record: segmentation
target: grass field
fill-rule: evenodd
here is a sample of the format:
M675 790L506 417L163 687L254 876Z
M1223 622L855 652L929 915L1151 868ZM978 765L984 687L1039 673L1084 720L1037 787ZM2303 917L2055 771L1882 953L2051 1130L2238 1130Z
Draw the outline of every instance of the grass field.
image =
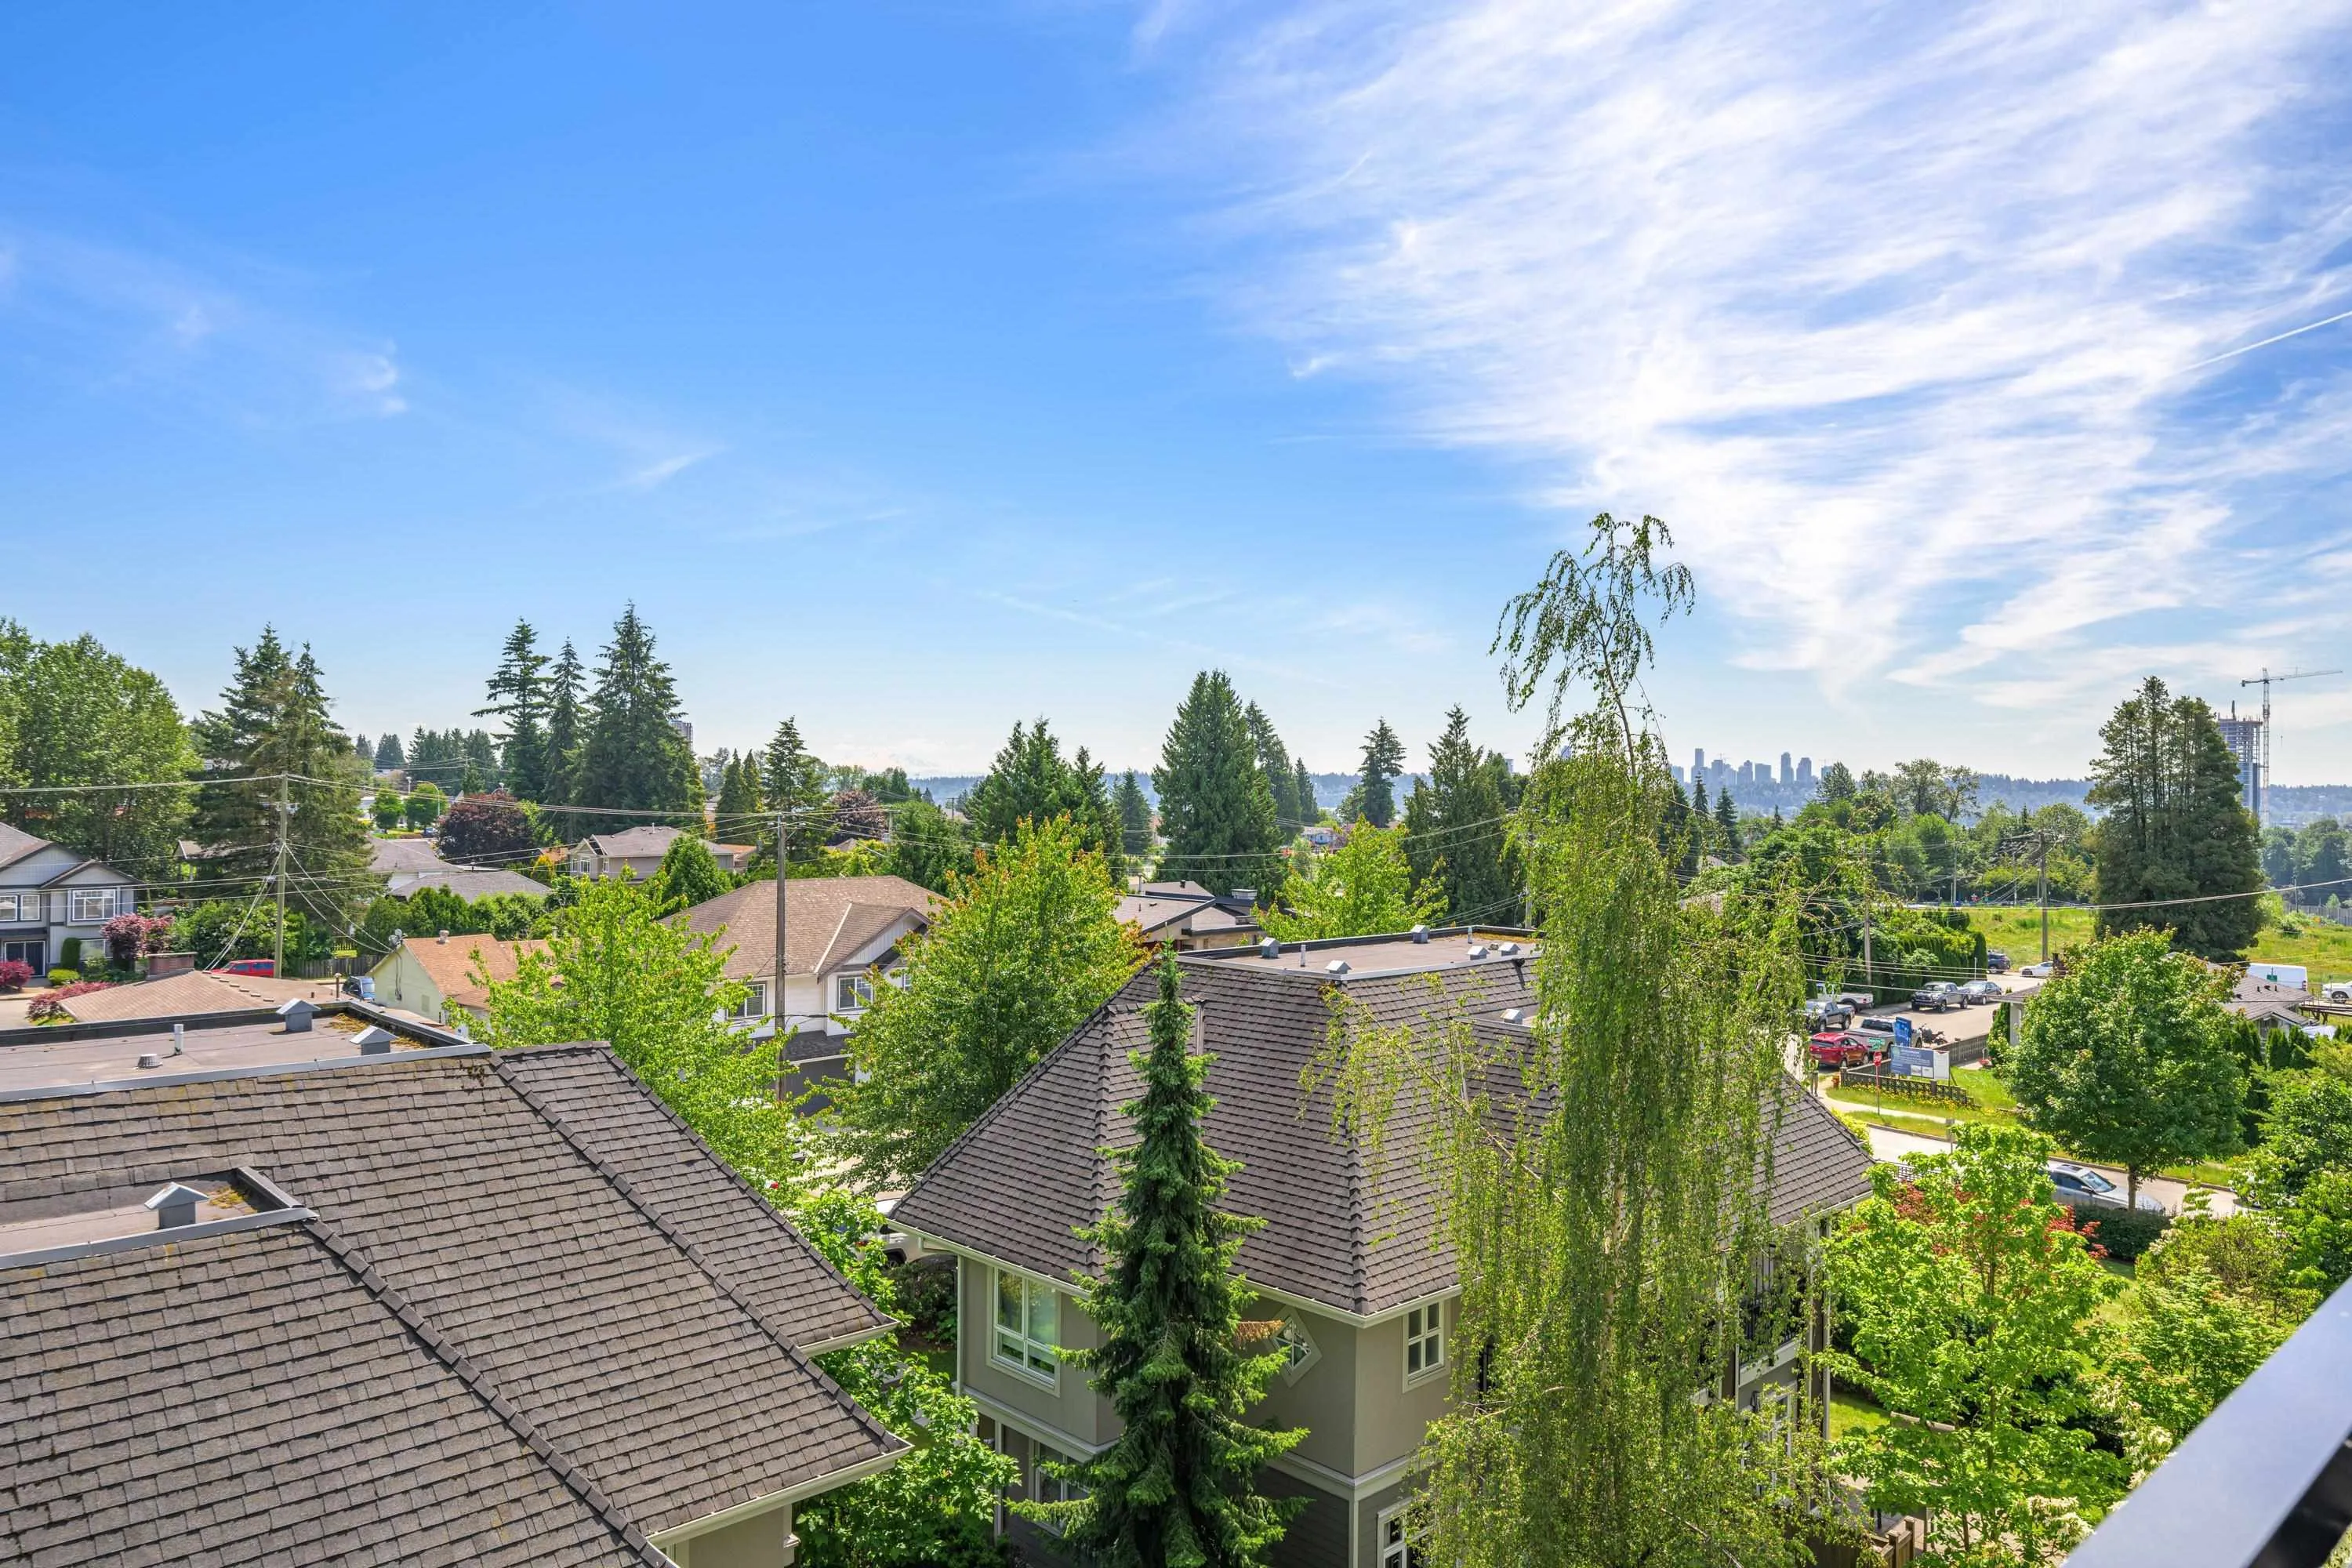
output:
M1968 1105L1879 1091L1874 1089L1840 1087L1829 1100L1834 1108L1900 1131L1928 1137L1950 1137L1953 1124L1964 1122L2018 1123L2016 1101L1998 1070L1973 1068L1954 1072L1950 1081L1971 1097ZM2155 1173L2187 1181L2221 1186L2231 1185L2234 1174L2231 1167L2216 1161L2163 1169Z
M1883 1408L1862 1394L1839 1386L1832 1391L1828 1429L1832 1441L1841 1439L1859 1431L1885 1425L1890 1417Z
M2276 929L2263 931L2253 946L2252 958L2308 965L2315 980L2352 978L2352 928L2311 916L2298 917L2299 935L2289 935ZM2040 913L2030 908L1973 906L1967 910L1972 926L1985 933L1989 947L2007 952L2014 967L2034 962L2040 955ZM2052 950L2087 944L2092 938L2093 916L2087 910L2053 908L2051 912Z

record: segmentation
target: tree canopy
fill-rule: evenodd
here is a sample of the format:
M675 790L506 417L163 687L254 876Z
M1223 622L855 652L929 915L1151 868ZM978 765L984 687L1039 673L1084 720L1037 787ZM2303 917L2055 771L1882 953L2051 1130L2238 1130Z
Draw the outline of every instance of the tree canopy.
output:
M1404 748L1384 717L1365 738L1356 796L1358 815L1377 827L1385 828L1392 825L1396 811L1394 782L1401 774L1404 760Z
M1411 790L1403 816L1404 847L1411 858L1415 884L1437 893L1438 918L1447 923L1517 923L1524 913L1508 813L1517 802L1520 785L1505 756L1480 749L1469 738L1467 714L1458 705L1448 711L1445 730L1430 749L1430 773Z
M964 810L974 843L992 845L1010 841L1022 822L1040 823L1064 817L1075 826L1082 847L1102 858L1107 873L1115 882L1124 879L1125 830L1100 768L1082 747L1066 761L1045 719L1040 716L1031 726L1016 722L988 772L965 798Z
M1270 895L1281 874L1276 850L1286 836L1276 825L1274 797L1261 767L1244 709L1226 673L1212 669L1197 675L1163 742L1160 763L1152 773L1164 844L1158 872L1163 879L1193 880L1221 895L1244 886Z
M537 650L536 633L527 620L519 620L503 646L501 661L487 682L488 705L476 710L476 716L499 715L506 728L498 738L502 746L505 779L512 794L520 799L542 803L555 798L549 794L550 775L546 730L548 695L543 673L550 660Z
M572 805L698 815L704 801L700 776L689 746L677 727L681 715L670 667L657 657L656 638L630 604L614 628L613 641L603 649L589 700L571 795ZM614 816L605 830L634 824L635 818Z
M1403 843L1403 826L1383 830L1360 820L1335 848L1314 857L1306 874L1293 876L1284 884L1279 903L1262 903L1257 910L1260 923L1268 933L1284 942L1400 932L1420 924L1437 923L1444 907L1441 890L1434 884L1414 889Z
M438 842L444 858L457 861L509 863L528 859L537 847L537 837L530 816L511 795L500 790L466 796L449 808L443 817Z
M1072 825L1056 819L1017 826L1009 843L976 850L973 870L951 880L950 896L928 930L903 942L905 984L881 986L848 1043L854 1079L833 1093L835 1145L869 1185L910 1180L1131 973L1142 957L1134 931L1115 920L1118 893Z
M2181 950L2221 963L2242 957L2261 927L2253 894L2263 886L2256 827L2239 794L2239 769L2208 706L2199 698L2170 698L2162 680L2150 676L2102 727L2103 753L2094 762L2089 802L2105 812L2095 831L2097 929L2102 935L2139 929L2165 930Z
M2237 1153L2245 1096L2242 1068L2229 1040L2237 1022L2221 1006L2229 983L2194 958L2173 951L2161 931L2139 931L2093 943L2028 1004L2011 1075L2011 1089L2034 1123L2080 1156L2124 1166L2133 1200L2143 1174L2169 1163Z
M67 642L39 644L6 619L0 621L0 783L30 786L47 793L0 795L0 820L82 854L107 861L142 881L163 881L178 861L178 840L191 815L190 792L175 788L89 789L98 784L159 784L184 780L196 765L195 753L175 703L158 678L119 658L88 634Z

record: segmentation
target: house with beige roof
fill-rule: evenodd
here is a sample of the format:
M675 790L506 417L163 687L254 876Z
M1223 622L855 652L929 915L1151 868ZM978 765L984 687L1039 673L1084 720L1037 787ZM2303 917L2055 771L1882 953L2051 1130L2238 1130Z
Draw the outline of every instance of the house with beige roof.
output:
M625 873L641 881L651 878L682 830L677 827L642 826L612 834L591 835L572 847L566 863L570 875L587 880L619 877ZM721 871L735 874L747 869L755 853L754 847L704 841Z
M776 884L772 879L747 885L674 916L690 930L717 934L727 953L726 976L745 983L748 992L735 1016L759 1028L775 1025L785 1037L784 1060L805 1076L838 1074L855 1021L872 1002L875 984L898 965L898 942L928 926L940 900L927 889L895 875L846 878L796 878L786 880L786 973L780 994L776 973Z
M1120 922L1136 926L1144 943L1155 950L1171 946L1180 952L1209 948L1245 945L1256 940L1260 930L1255 916L1255 895L1243 891L1223 898L1192 880L1139 883L1137 891L1120 898L1114 915Z
M371 971L378 1003L450 1026L488 1016L488 984L512 979L524 954L546 951L544 940L502 941L488 936L440 934L404 936Z
M1465 1024L1501 1050L1528 1038L1535 951L1527 937L1462 930L1187 952L1178 957L1184 999L1198 1009L1199 1048L1209 1055L1204 1141L1240 1165L1227 1186L1226 1207L1266 1222L1242 1243L1237 1262L1286 1358L1252 1419L1307 1435L1259 1478L1265 1493L1307 1500L1269 1561L1279 1568L1409 1568L1414 1559L1408 1497L1426 1426L1447 1409L1461 1286L1454 1259L1441 1239L1433 1175L1410 1152L1426 1127L1419 1110L1401 1100L1381 1141L1335 1129L1328 1082L1302 1099L1302 1077L1328 1040L1336 993L1383 1027ZM1064 1352L1102 1343L1074 1290L1106 1266L1090 1233L1120 1188L1107 1149L1133 1146L1135 1131L1120 1109L1143 1092L1131 1054L1144 1049L1159 975L1146 969L1083 1024L953 1143L892 1209L893 1221L920 1247L957 1259L958 1385L979 1407L981 1435L1019 1460L1026 1497L1051 1500L1059 1486L1040 1462L1097 1456L1117 1439L1118 1415ZM1778 1106L1768 1202L1770 1224L1793 1232L1869 1194L1870 1155L1826 1108L1790 1080ZM1725 1370L1714 1394L1752 1406L1765 1387L1795 1380L1803 1346L1793 1339ZM1002 1526L1034 1560L1060 1562L1034 1525L1008 1515Z

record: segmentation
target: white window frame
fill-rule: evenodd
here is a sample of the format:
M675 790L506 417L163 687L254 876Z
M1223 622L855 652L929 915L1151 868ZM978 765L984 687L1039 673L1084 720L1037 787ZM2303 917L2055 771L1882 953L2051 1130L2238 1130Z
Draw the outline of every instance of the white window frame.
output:
M1295 1312L1286 1312L1278 1321L1273 1337L1286 1355L1279 1371L1286 1385L1295 1385L1321 1358L1320 1349L1300 1316Z
M1405 1386L1411 1387L1444 1372L1445 1365L1444 1303L1442 1300L1409 1310L1401 1322L1404 1331L1402 1354Z
M743 998L726 1015L730 1021L749 1021L765 1016L767 1013L767 983L763 981L747 982Z
M873 1004L874 993L871 977L863 972L845 972L835 974L835 1012L845 1014L862 1011Z
M20 918L20 897L29 896L37 900L38 894L20 896L15 893L0 893L0 921L16 923Z
M93 889L68 889L68 924L76 925L103 924L116 915L117 889L110 887ZM86 915L83 911L85 900L98 901L100 912Z
M1060 1294L1049 1284L1010 1269L992 1268L989 1315L991 1364L1050 1387L1058 1388ZM1048 1303L1052 1317L1046 1339L1036 1336L1037 1310L1035 1303L1041 1297ZM1005 1293L1009 1286L1017 1291L1019 1325L1008 1326L1004 1321Z
M1416 1528L1409 1502L1401 1502L1377 1513L1375 1533L1378 1568L1414 1568L1423 1532Z
M1068 1464L1078 1462L1044 1442L1033 1439L1030 1447L1030 1497L1033 1501L1045 1503L1079 1500L1088 1495L1087 1489L1078 1483L1066 1481L1049 1475L1043 1467L1045 1462ZM1064 1534L1062 1527L1051 1521L1039 1521L1039 1527L1056 1536Z

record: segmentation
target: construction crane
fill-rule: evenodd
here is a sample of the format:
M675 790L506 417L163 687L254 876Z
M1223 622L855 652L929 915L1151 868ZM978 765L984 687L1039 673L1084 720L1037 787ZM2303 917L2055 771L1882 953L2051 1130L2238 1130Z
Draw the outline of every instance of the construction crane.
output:
M2272 685L2295 680L2345 673L2341 668L2310 671L2299 670L2274 676L2265 667L2259 676L2241 680L2242 688L2259 685L2263 690L2261 725L2258 742L2257 777L2264 788L2273 778L2271 691Z

